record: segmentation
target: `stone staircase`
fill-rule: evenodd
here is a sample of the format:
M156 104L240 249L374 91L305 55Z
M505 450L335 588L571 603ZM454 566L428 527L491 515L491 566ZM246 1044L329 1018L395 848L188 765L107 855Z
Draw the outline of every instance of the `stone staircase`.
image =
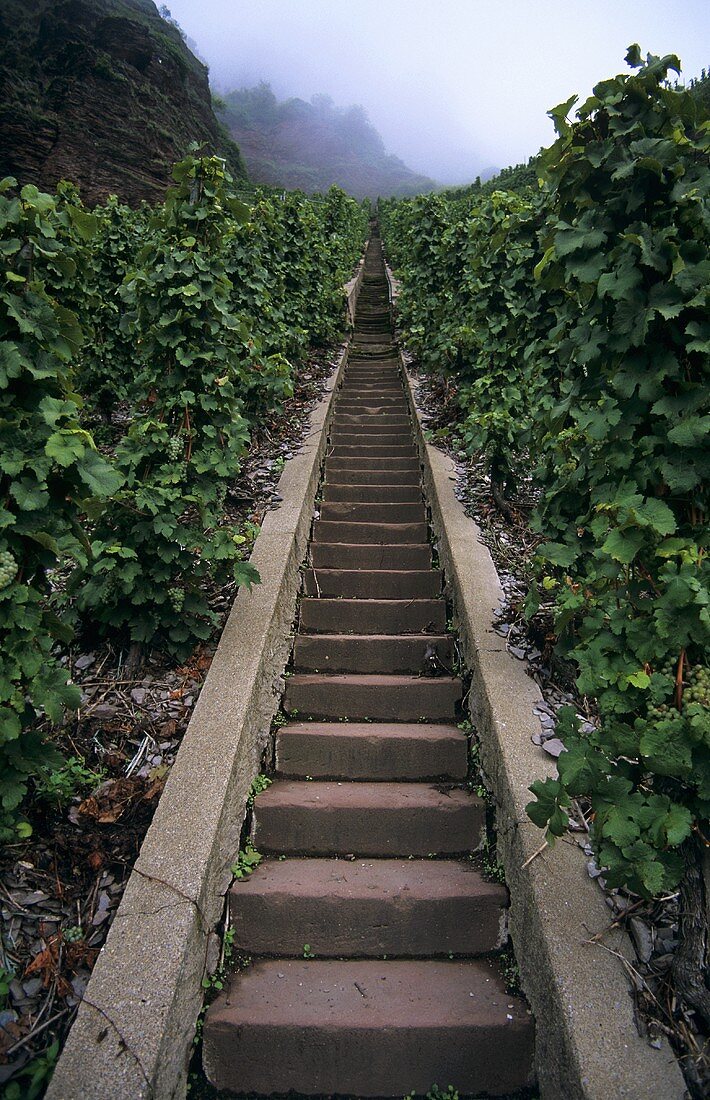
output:
M204 1066L209 1079L219 1088L250 1095L393 1097L454 1085L462 1095L509 1095L525 1088L531 1079L534 1027L523 1001L507 993L492 954L501 945L506 889L484 880L465 857L479 846L485 827L485 804L467 789L467 740L456 724L462 690L447 624L441 571L433 567L418 459L393 336L380 242L375 236L369 246L357 312L354 346L337 401L326 464L319 518L315 521L284 708L291 720L278 731L275 748L276 780L254 800L253 843L266 858L256 871L231 889L230 908L236 948L254 958L209 1008L204 1029Z

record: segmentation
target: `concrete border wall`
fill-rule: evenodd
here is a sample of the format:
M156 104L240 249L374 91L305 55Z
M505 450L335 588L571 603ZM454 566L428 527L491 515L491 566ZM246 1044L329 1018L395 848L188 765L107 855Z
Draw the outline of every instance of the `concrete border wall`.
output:
M283 691L283 673L292 646L292 627L331 416L333 394L341 382L349 346L344 347L325 394L313 412L301 453L288 461L277 487L284 503L267 514L250 558L261 574L261 585L238 593L168 781L47 1092L47 1100L165 1100L184 1097L196 1023L205 993L201 984L216 943L213 930L220 919L239 843L250 785L257 773ZM352 319L362 281L363 261L345 290L348 314Z
M485 777L495 802L499 855L504 865L510 896L509 927L525 993L536 1018L536 1069L542 1100L680 1100L687 1096L681 1071L667 1042L658 1051L638 1034L625 960L635 958L628 936L620 930L607 931L613 917L598 888L588 877L582 851L570 836L538 855L544 836L525 815L530 782L557 773L553 760L530 741L532 732L541 728L532 708L543 699L540 690L492 627L494 613L504 594L492 559L479 530L455 496L456 468L452 460L424 441L412 380L404 369L435 536L465 660L473 679L469 700L471 716L481 743L481 757Z

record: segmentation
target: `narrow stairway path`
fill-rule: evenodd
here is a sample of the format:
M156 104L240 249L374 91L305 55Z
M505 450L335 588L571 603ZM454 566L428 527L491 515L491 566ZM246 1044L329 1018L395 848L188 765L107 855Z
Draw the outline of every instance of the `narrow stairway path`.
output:
M456 675L441 572L433 566L419 464L393 334L380 241L374 236L367 253L352 350L335 410L318 517L314 527L284 708L291 720L276 733L276 781L254 801L253 843L266 858L252 875L231 888L230 907L236 947L254 958L210 1007L203 1030L206 1074L217 1087L251 1095L393 1097L453 1084L462 1095L509 1095L529 1084L534 1028L523 1001L507 993L492 954L501 945L506 889L485 880L465 857L479 846L485 827L485 805L466 786L468 741L455 723L463 686Z

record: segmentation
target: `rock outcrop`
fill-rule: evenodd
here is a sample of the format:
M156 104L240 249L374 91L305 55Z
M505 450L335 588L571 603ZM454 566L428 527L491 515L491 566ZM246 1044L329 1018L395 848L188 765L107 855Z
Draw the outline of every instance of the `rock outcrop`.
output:
M79 186L83 199L90 205L113 194L130 203L159 200L168 184L171 167L195 141L225 156L234 175L245 175L239 151L213 114L206 67L190 51L177 27L161 16L152 0L0 0L0 179L7 174L49 190L61 179L70 179Z

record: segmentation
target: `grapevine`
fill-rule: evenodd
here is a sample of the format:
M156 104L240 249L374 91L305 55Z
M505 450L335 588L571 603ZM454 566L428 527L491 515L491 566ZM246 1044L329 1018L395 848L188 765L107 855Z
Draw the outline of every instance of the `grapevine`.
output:
M560 138L538 161L545 186L514 195L466 193L383 205L387 249L403 281L401 316L409 346L426 369L444 375L459 404L460 436L472 453L488 455L491 474L511 478L523 462L532 470L540 501L532 521L541 536L537 584L554 594L558 649L577 665L579 692L597 701L598 724L583 726L571 707L559 714L558 731L565 744L557 779L534 783L529 815L552 839L567 830L570 800L584 796L591 801L595 853L609 886L625 886L646 897L677 889L700 838L710 836L710 731L708 716L707 474L708 252L709 141L707 117L692 95L667 80L680 63L673 57L643 59L635 45L626 58L634 72L601 82L570 122L575 97L551 112ZM536 584L527 601L531 615L539 604Z

